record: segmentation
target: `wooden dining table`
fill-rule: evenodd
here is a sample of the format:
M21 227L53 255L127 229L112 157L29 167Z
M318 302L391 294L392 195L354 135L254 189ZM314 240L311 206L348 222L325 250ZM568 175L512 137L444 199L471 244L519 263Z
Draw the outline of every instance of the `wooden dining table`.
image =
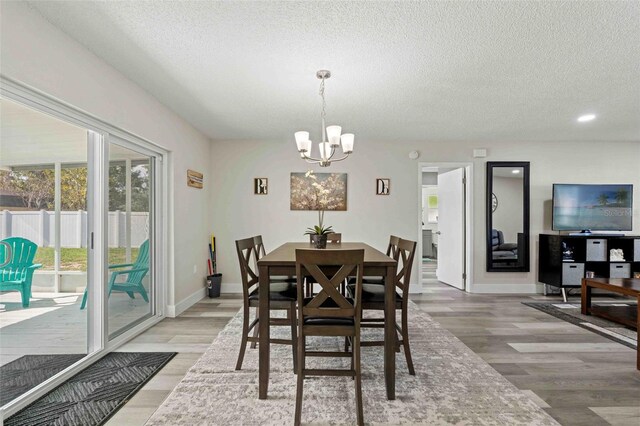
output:
M295 256L296 249L314 249L311 243L287 242L264 256L257 262L259 273L259 334L259 399L266 399L268 394L270 363L270 346L269 342L270 324L270 310L269 291L262 291L270 286L270 276L295 276L296 261ZM390 401L395 399L395 382L396 318L395 311L396 305L395 278L397 266L397 261L376 249L364 243L358 242L349 243L328 243L326 250L341 250L364 249L364 266L363 275L385 277L385 299L384 352L384 371L387 397ZM301 287L297 291L304 291Z

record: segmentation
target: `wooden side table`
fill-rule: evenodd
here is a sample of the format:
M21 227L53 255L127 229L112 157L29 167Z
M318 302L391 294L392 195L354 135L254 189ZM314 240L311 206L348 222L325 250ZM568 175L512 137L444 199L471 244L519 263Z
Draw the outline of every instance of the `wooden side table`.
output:
M638 334L638 342L640 345L640 279L594 278L586 278L582 279L581 306L582 315L592 315L601 317L636 329ZM638 306L606 306L592 307L591 302L593 288L598 288L615 293L637 298ZM636 368L640 371L640 346L637 346L637 364Z

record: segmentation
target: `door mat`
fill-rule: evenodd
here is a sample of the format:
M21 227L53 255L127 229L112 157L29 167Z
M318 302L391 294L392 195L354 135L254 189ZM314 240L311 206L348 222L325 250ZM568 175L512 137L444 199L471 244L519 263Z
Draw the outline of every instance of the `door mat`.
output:
M149 380L177 354L175 353L137 353L111 352L36 401L5 420L4 426L30 426L50 424L94 426L103 424L137 392Z
M2 383L0 387L0 406L2 406L47 380L84 357L84 354L50 354L45 355L25 355L15 360L0 367L0 376Z
M522 302L523 304L539 310L555 317L591 331L602 336L636 350L638 344L636 330L606 319L591 315L581 315L581 304L563 303L535 302ZM592 306L638 306L634 302L620 301L618 302L592 302Z

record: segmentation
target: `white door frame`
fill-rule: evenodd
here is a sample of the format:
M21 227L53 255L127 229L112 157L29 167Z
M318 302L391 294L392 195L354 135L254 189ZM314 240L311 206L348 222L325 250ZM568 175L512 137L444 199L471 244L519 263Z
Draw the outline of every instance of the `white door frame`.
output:
M473 210L473 196L474 192L473 183L474 164L471 162L418 162L418 197L419 201L417 211L418 241L418 259L422 260L422 180L422 169L426 167L443 168L464 168L466 184L465 187L465 265L464 272L466 276L464 288L466 292L473 292Z
M163 319L166 305L166 292L168 287L170 254L168 249L169 243L167 239L172 218L170 214L169 152L154 143L105 122L100 119L28 86L0 75L0 95L4 98L26 105L36 110L90 131L89 138L94 144L88 152L88 162L94 161L93 192L88 199L89 207L102 209L103 216L99 216L100 210L93 211L95 223L88 233L89 240L92 232L95 251L88 250L89 273L87 279L91 276L94 281L94 289L99 291L89 292L87 325L89 354L80 360L4 406L0 410L0 422L33 402L118 347ZM108 135L114 135L135 147L139 151L143 149L156 155L155 177L157 186L155 204L157 221L155 226L156 248L155 276L156 280L156 297L151 300L155 305L155 315L109 341L106 321L107 305L106 291L107 273L107 247L106 212L108 189L105 177L108 170ZM86 245L90 247L91 241Z

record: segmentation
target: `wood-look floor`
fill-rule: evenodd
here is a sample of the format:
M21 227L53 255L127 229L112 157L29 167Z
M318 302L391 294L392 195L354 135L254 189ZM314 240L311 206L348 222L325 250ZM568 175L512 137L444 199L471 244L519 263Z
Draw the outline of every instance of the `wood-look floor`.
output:
M423 293L411 297L415 302L517 387L523 390L538 404L564 425L640 425L640 372L635 370L635 352L622 345L523 305L524 300L560 300L559 296L480 295L468 294L430 279L426 276ZM239 296L224 296L219 299L206 299L198 303L177 318L164 320L126 345L120 350L179 351L178 355L159 373L110 420L109 426L143 425L242 304ZM237 348L232 348L229 356L236 356Z
M635 370L635 352L631 349L522 304L526 300L561 300L559 296L480 295L466 293L437 282L433 273L435 263L425 264L423 276L423 294L412 295L412 300L486 361L496 370L529 396L563 425L640 425L640 372ZM226 295L217 299L204 299L175 319L166 319L121 347L120 351L175 351L179 353L169 364L145 385L107 424L112 426L143 425L242 305L240 295ZM9 339L11 329L29 323L32 333L41 329L52 333L50 316L65 312L65 318L57 318L52 324L62 323L66 334L77 326L76 321L85 312L78 309L76 299L56 298L55 309L29 310L29 314L38 313L33 319L20 317L26 310L2 311L2 357L4 362L26 353L33 353L33 345L28 349L15 344L16 338ZM73 344L69 339L57 335L68 351ZM50 325L46 327L32 321L41 321L40 316L47 317ZM238 348L230 348L229 356L236 357ZM77 345L84 346L84 341L78 341Z

